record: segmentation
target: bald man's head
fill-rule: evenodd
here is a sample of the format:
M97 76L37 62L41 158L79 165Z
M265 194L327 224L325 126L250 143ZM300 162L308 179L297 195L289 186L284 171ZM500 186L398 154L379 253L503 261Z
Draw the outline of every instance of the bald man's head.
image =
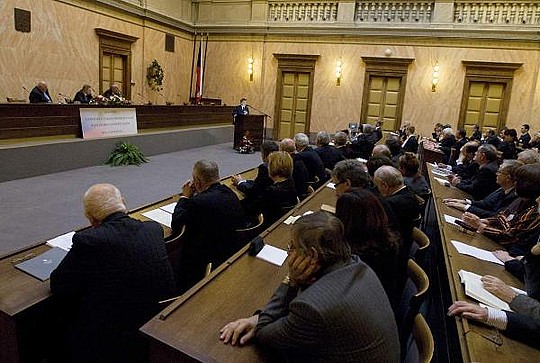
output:
M280 143L280 150L288 152L290 154L294 153L296 150L295 142L293 139L289 138L284 138Z
M85 193L83 197L83 201L85 214L88 219L93 226L100 225L105 218L110 215L117 212L127 212L127 211L124 201L120 192L114 185L103 183L101 184L96 184L90 187Z

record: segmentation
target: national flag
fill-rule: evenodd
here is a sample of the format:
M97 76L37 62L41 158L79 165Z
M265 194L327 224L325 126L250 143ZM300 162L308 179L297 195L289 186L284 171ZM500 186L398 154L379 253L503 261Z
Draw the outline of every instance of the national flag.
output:
M196 76L196 93L195 95L196 103L200 103L201 99L202 99L203 89L203 77L202 56L202 39L201 42L199 46L199 50L197 59Z

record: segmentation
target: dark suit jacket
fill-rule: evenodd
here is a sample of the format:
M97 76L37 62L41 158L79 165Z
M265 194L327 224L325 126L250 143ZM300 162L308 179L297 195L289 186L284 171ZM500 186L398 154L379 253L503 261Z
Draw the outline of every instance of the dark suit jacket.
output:
M346 160L347 159L354 159L358 157L359 157L359 155L354 149L352 145L353 144L348 143L348 144L341 146L337 147L338 151L340 151Z
M298 203L297 194L295 187L294 180L290 178L284 181L276 183L266 188L263 194L261 209L263 213L265 226L270 226L285 214L289 210L283 209L285 208L294 206Z
M418 149L418 142L416 138L416 136L412 135L405 143L402 148L406 152L410 152L417 153Z
M324 165L320 157L312 148L308 146L305 149L298 153L306 166L310 176L310 181L314 180L316 175L320 181L317 187L321 185L324 180L325 182L328 178L326 174Z
M243 108L242 109L242 105L237 105L233 111L233 116L244 115L249 115L249 109L247 105Z
M143 342L138 333L138 329L163 308L157 302L171 296L174 291L174 281L165 246L162 227L157 222L141 222L131 218L123 213L114 213L106 218L99 227L91 228L76 233L73 238L73 246L59 266L51 274L50 285L53 297L74 311L70 317L72 324L68 331L68 361L79 362L110 362L139 361L144 360Z
M263 163L258 166L258 172L256 178L253 180L247 180L239 184L238 184L237 188L246 195L247 198L254 198L260 196L265 189L273 184L273 180L269 177L268 167L266 163Z
M231 189L219 183L215 183L206 190L190 198L181 198L178 202L173 213L171 227L175 233L179 232L182 226L186 225L185 237L183 241L182 256L180 264L179 283L180 291L185 291L204 277L206 265L211 262L214 269L220 265L235 252L236 245L234 239L234 230L245 227L245 219L243 210L237 197Z
M307 193L308 183L311 181L309 173L306 166L301 157L298 153L292 153L291 156L293 160L293 175L292 175L294 182L297 195L301 201L307 197Z
M497 150L502 153L502 159L516 159L517 157L517 151L516 146L514 142L508 142L504 141L499 144Z
M530 148L530 146L529 144L531 140L531 137L529 133L528 132L526 133L521 135L518 141L518 144L522 146L522 148Z
M351 262L332 266L321 273L320 277L311 285L303 289L282 284L278 287L270 301L259 316L256 335L256 342L283 353L290 362L399 362L399 346L397 329L388 299L374 272L355 256Z
M450 136L441 140L440 144L439 145L439 149L444 153L443 162L444 164L448 164L450 157L452 147L454 147L456 140L454 136Z
M517 197L514 189L506 194L502 188L498 188L483 199L479 201L473 201L467 211L476 215L481 218L485 218L493 216L499 211L508 207Z
M81 90L74 95L73 102L79 102L82 104L87 104L92 100L92 96L91 95L87 95Z
M329 145L325 145L314 149L321 159L326 169L333 170L336 163L340 161L345 159L339 150L333 146Z
M498 185L496 182L496 173L498 170L498 165L497 161L493 161L479 167L477 174L469 179L464 179L456 186L460 189L468 193L476 200L480 200L484 198L489 194L497 189Z
M37 86L32 89L32 90L29 95L29 99L30 103L50 103L52 102L52 98L51 98L49 93L47 90L44 94ZM45 94L49 97L48 100Z

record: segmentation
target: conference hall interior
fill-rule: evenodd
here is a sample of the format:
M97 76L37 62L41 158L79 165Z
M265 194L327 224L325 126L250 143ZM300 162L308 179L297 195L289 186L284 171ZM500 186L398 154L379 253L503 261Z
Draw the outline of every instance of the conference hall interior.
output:
M540 288L540 153L540 2L536 0L313 0L0 0L0 228L0 362L313 362L399 361L404 362L540 362ZM118 246L97 247L91 239L111 241L111 228L121 228ZM73 263L86 252L88 259ZM153 232L158 242L149 245Z

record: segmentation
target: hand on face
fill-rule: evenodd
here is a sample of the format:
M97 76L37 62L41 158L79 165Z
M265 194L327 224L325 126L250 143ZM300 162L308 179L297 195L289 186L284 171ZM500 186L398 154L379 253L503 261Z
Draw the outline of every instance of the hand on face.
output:
M288 261L289 269L289 277L293 284L298 285L309 285L313 283L316 279L314 275L321 267L318 261L317 257L309 254L299 254L296 249L290 252Z
M192 197L195 191L195 189L192 182L191 181L187 181L187 182L183 184L182 189L182 195L187 197L190 198Z

